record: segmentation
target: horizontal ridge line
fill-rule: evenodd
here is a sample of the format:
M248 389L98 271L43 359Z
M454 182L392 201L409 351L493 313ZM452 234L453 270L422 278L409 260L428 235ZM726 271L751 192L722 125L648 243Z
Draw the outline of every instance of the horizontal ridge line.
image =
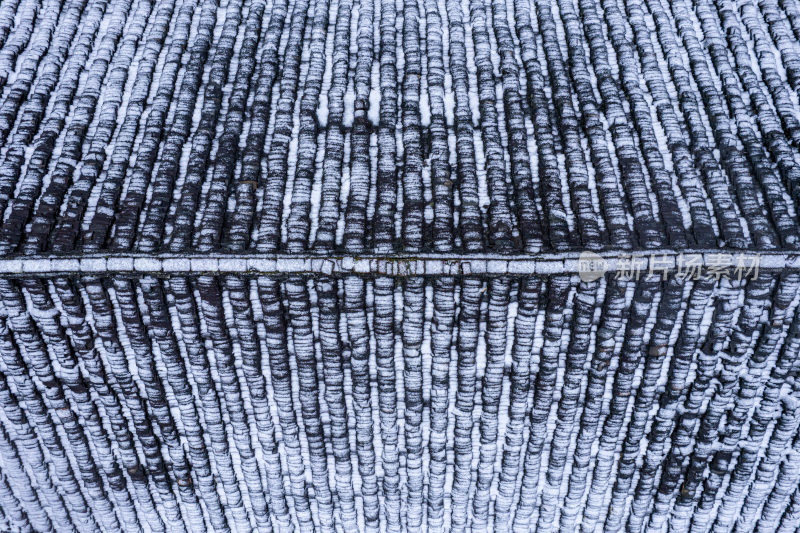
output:
M679 271L683 268L722 269L748 268L752 270L800 270L800 252L745 250L690 250L680 251L661 249L630 252L623 251L542 253L531 255L465 254L402 254L388 255L358 254L325 256L317 254L126 254L122 255L88 254L15 257L0 259L0 276L79 274L91 275L104 274L297 274L403 276L528 275L586 274L612 272L668 273Z

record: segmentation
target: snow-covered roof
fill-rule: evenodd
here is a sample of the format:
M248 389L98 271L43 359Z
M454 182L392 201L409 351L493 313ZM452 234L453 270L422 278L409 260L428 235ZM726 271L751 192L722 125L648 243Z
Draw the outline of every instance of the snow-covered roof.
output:
M800 76L796 5L777 6L777 0L743 4L667 2L584 2L536 6L525 1L466 4L451 1L389 9L376 4L285 2L207 3L68 1L61 10L28 0L6 3L0 55L0 214L0 251L5 254L168 252L175 253L529 253L570 250L797 249L800 126L797 100Z
M791 0L0 0L0 532L391 531L553 531L796 532L800 526L800 402L800 3Z

